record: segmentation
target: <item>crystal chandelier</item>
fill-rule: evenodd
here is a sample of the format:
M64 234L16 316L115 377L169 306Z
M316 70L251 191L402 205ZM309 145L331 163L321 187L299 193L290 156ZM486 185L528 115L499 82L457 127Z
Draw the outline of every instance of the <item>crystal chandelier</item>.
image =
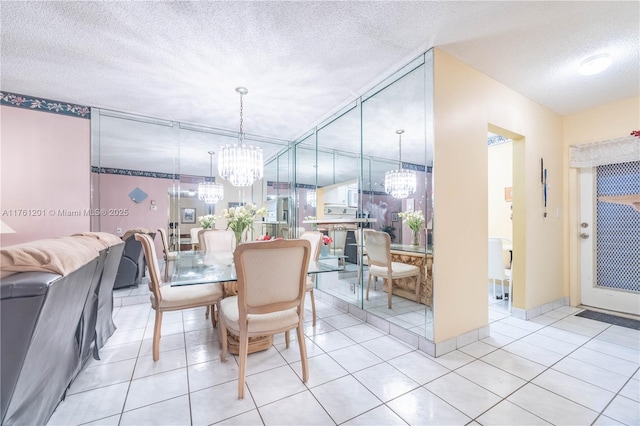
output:
M223 199L224 195L224 188L221 183L217 183L213 181L212 163L212 156L214 155L214 151L209 151L210 159L210 173L211 181L206 181L198 184L198 198L203 201L207 204L214 204L218 202Z
M243 120L243 95L247 95L248 91L245 87L239 87L235 89L240 95L240 125L239 144L221 146L218 161L218 171L221 176L235 186L251 186L255 181L260 180L263 176L263 156L262 149L258 147L244 145Z
M405 131L401 129L396 131L399 136L399 163L398 170L389 171L385 173L385 183L384 190L395 198L405 198L416 191L416 173L412 170L402 170L401 135Z

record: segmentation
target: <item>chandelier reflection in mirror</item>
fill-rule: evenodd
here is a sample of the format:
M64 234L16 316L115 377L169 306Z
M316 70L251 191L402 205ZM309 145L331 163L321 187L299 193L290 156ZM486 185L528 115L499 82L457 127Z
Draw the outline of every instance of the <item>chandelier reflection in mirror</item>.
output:
M247 95L248 91L245 87L239 87L235 89L240 95L240 127L239 140L238 144L221 146L218 161L218 171L221 176L235 186L245 187L250 186L255 182L263 177L263 153L261 148L257 147L244 145L243 120L243 95Z
M398 170L387 171L385 174L384 190L395 198L405 198L416 191L416 173L412 170L402 170L402 163L401 136L404 132L404 130L400 129L395 132L399 137L399 163Z
M210 181L206 181L198 184L198 198L203 201L207 204L214 204L220 201L224 196L224 188L221 183L217 183L213 181L212 163L212 158L215 152L213 151L209 151L210 159Z

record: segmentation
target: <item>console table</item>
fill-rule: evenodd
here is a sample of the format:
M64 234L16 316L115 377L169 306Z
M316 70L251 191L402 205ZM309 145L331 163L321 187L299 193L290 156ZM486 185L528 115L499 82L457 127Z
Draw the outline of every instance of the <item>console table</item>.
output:
M420 279L419 300L416 300L415 282L414 277L394 279L393 293L406 298L411 299L429 306L433 306L433 277L432 273L433 257L433 251L423 246L419 246L396 244L390 244L392 261L404 263L416 266L420 269ZM385 285L383 290L388 291Z

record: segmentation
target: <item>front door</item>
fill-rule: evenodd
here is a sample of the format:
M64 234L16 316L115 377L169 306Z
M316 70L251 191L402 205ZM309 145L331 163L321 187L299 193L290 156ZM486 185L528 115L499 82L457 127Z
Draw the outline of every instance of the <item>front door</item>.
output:
M632 205L621 202L603 202L601 197L619 197L640 192L640 161L581 169L579 174L580 196L580 223L577 232L580 242L581 304L598 308L632 314L640 315L640 211L635 210Z

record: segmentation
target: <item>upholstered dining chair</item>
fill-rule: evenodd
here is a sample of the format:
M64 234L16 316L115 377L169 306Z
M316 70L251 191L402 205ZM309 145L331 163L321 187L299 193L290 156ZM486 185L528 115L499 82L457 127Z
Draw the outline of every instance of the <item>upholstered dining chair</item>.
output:
M198 233L204 228L199 227L195 227L190 229L190 238L192 249L193 250L200 250L201 248L202 247L199 247Z
M163 247L164 269L164 280L167 281L169 280L169 263L175 260L178 253L174 251L169 251L168 241L166 232L164 228L158 228L158 233L160 234Z
M318 262L320 251L322 243L323 233L316 231L306 231L301 234L299 238L309 241L311 248L311 260ZM316 313L314 289L315 287L315 273L308 277L306 282L307 290L310 294L313 321L312 323L315 328L316 322Z
M148 265L150 298L152 307L155 311L155 318L153 340L153 360L157 361L159 357L159 346L161 334L162 316L165 311L172 311L204 306L214 306L218 304L223 296L222 286L218 283L174 287L163 285L160 275L155 248L152 238L145 234L135 234L136 241L141 242L146 260ZM212 325L216 326L215 315L211 315Z
M390 236L384 232L370 230L364 234L365 244L369 261L369 276L367 284L366 297L367 301L369 298L369 291L371 279L380 277L387 281L388 297L388 308L392 309L393 279L406 278L415 276L416 284L416 301L419 301L420 279L420 269L416 266L394 261L393 263L390 250Z
M233 251L236 245L235 234L230 230L200 229L198 233L199 251L204 254L204 260L205 264L210 264L214 263L230 265L233 261ZM208 305L205 312L205 318L209 318L209 316L212 312Z
M204 250L205 258L206 262L212 261L218 263L231 264L233 260L233 252L236 246L235 233L230 230L216 230L208 229L199 232L201 243L201 250Z
M221 347L221 361L226 361L227 349L227 331L239 337L239 348L238 399L244 399L245 379L249 336L266 336L284 332L287 348L290 342L289 333L290 329L296 329L301 361L303 382L308 381L308 364L304 333L304 300L306 292L307 272L311 249L309 241L300 239L278 240L267 242L250 242L239 245L234 253L238 286L237 296L225 297L220 303L219 327Z
M488 239L488 278L493 282L493 297L496 298L496 281L500 281L503 301L505 296L504 285L507 280L509 283L509 306L511 305L512 291L512 269L505 269L505 264L503 256L503 242L501 238L494 238L492 237Z

